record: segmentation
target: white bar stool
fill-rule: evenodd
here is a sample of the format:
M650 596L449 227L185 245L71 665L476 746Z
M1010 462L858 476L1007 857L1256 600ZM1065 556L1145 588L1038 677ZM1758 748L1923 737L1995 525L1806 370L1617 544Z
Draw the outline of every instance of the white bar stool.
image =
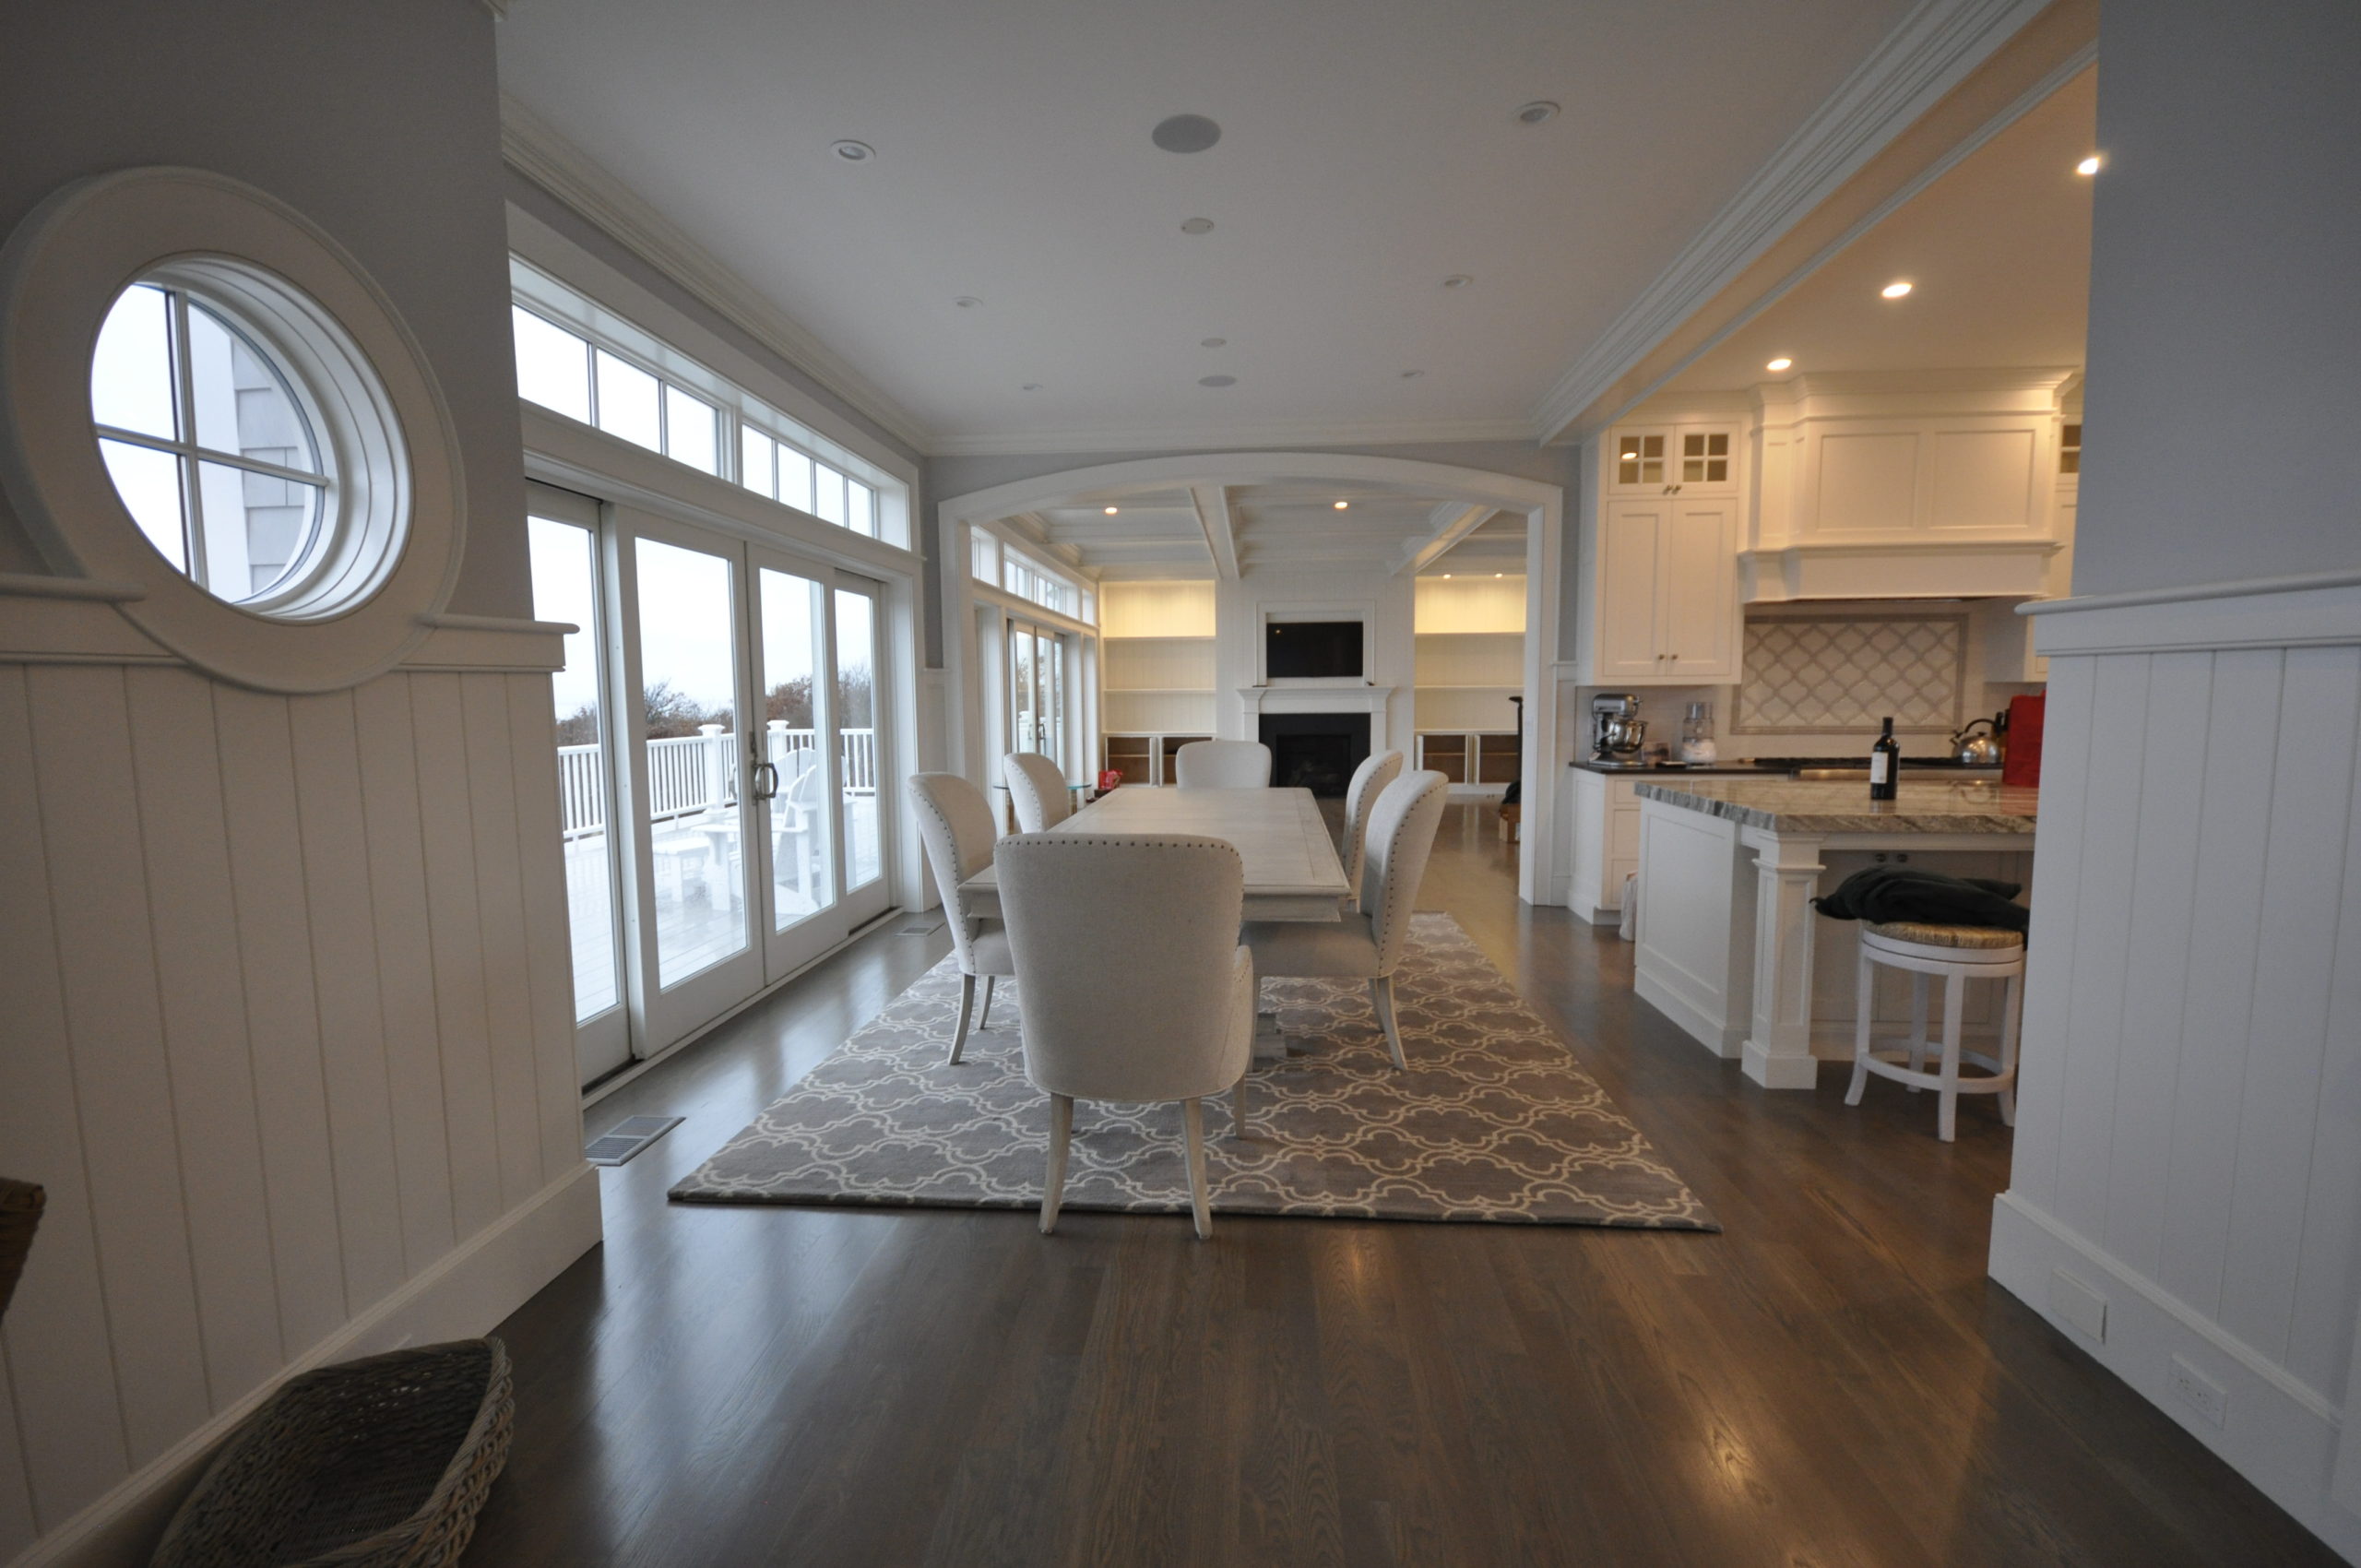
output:
M1858 1106L1870 1073L1903 1083L1912 1089L1933 1088L1940 1092L1939 1131L1941 1141L1954 1141L1957 1096L1963 1093L1999 1095L2003 1123L2014 1126L2014 1096L2025 956L2024 937L2014 931L1892 921L1864 923L1861 929L1854 1071L1845 1103ZM1906 1050L1872 1050L1874 968L1877 964L1913 972L1912 1028ZM1962 1030L1965 981L2005 981L1999 1057L1962 1050ZM1928 1039L1930 980L1938 975L1944 979L1944 1015L1940 1043ZM1959 1070L1963 1060L1985 1070L1986 1075L1962 1079ZM1940 1051L1939 1071L1925 1071L1928 1051Z

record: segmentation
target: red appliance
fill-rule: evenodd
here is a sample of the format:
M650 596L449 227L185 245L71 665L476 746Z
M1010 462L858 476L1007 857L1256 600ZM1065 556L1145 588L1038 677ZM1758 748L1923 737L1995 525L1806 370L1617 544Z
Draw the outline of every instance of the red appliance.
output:
M2040 777L2046 693L2011 697L2002 772L2003 785L2037 787Z

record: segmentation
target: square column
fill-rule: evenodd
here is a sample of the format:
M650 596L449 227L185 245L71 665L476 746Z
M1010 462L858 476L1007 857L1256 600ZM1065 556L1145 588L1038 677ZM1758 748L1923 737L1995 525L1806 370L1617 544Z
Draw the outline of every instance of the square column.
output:
M1825 839L1748 826L1740 832L1741 844L1756 855L1756 899L1750 1028L1742 1050L1742 1072L1769 1089L1810 1089L1816 1087L1818 1063L1811 1051L1811 999L1816 916L1810 905L1823 867L1819 858Z

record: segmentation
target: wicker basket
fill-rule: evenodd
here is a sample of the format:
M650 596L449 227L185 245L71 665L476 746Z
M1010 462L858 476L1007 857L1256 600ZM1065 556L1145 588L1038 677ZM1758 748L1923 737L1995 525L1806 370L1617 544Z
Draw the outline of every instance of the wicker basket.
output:
M508 1449L514 1405L508 1360L498 1339L483 1338L400 1350L315 1371L286 1383L231 1438L170 1524L152 1561L152 1568L440 1568L458 1559Z
M34 1232L40 1221L45 1203L44 1189L38 1185L0 1178L0 1314L4 1316L20 1276Z

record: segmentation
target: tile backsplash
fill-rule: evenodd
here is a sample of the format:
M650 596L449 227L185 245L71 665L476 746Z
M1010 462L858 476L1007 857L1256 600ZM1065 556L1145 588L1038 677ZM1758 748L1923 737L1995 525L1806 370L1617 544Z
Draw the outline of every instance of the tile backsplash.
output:
M1734 735L1797 735L1876 729L1882 718L1892 715L1898 731L1948 734L1961 724L1967 695L1968 618L1961 612L1876 613L1824 610L1750 617L1745 626L1744 678L1735 694L1729 729Z

